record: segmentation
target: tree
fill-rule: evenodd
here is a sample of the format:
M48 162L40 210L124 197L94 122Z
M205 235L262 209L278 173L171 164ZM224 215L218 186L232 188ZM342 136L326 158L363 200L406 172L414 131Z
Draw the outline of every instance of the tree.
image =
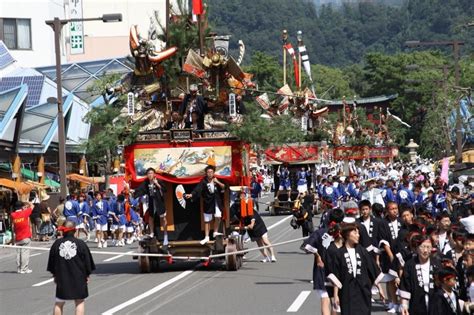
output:
M474 47L474 37L470 31L463 31L463 25L471 21L474 10L474 2L470 0L412 0L398 1L397 6L386 5L387 1L353 1L336 8L330 5L324 5L315 10L314 1L300 0L256 0L252 1L236 0L230 1L208 0L210 22L217 34L230 34L236 39L230 42L232 53L236 54L238 39L242 39L246 45L249 58L255 51L261 51L278 58L281 64L281 31L287 28L292 44L296 46L296 32L302 29L304 41L311 61L324 65L343 66L362 62L366 53L373 52L393 54L401 52L406 40L436 40L457 39L466 41L464 55Z
M448 154L451 146L448 134L455 127L451 124L447 124L447 118L455 108L459 95L453 90L454 82L454 69L451 56L447 56L439 51L419 51L408 53L403 53L392 55L386 55L379 53L372 53L367 55L364 67L364 80L369 84L363 96L386 94L398 94L397 99L391 104L390 111L401 118L413 127L407 129L394 120L389 120L389 129L395 142L403 148L411 138L421 145L419 151L422 156L438 158ZM474 85L474 78L470 70L473 66L472 57L466 57L460 61L461 69L461 85L469 87ZM445 78L442 70L443 66L447 66L449 70Z
M166 43L168 47L176 46L178 49L176 55L164 61L162 65L166 71L163 78L167 83L169 85L176 85L181 73L181 69L189 50L199 48L200 43L198 27L198 24L192 21L191 14L187 7L184 0L175 1L177 6L175 15L168 25L168 29L167 31L165 25L159 24L162 34L157 37ZM207 23L203 22L202 24L204 28L203 32L205 37L209 35L209 30L207 27ZM156 20L160 21L158 14L156 11ZM207 20L207 15L204 15L203 20Z
M283 84L283 74L281 66L278 63L276 58L263 52L258 51L253 54L250 65L243 68L245 71L254 75L253 79L258 85L260 90L266 90L275 91L279 89Z
M312 65L312 71L313 79L315 83L316 93L320 98L329 99L340 99L344 96L351 96L355 94L355 92L349 85L349 81L344 73L341 69L334 68L322 65Z
M247 112L241 125L231 124L229 130L231 134L243 141L265 148L271 145L279 145L292 142L299 142L304 139L304 135L290 115L285 115L277 116L271 119L267 119L260 117L262 113L261 109L254 103L247 103L246 108Z
M108 187L109 180L109 176L112 172L113 159L118 155L118 149L133 142L137 135L139 126L138 124L131 126L128 123L128 117L120 114L121 110L126 102L126 95L120 96L113 104L109 104L105 95L106 88L110 88L116 81L117 75L107 75L95 82L89 90L90 92L99 93L104 95L104 105L98 106L91 109L84 118L84 121L92 125L91 134L88 140L82 144L90 162L105 163L105 167L106 187Z

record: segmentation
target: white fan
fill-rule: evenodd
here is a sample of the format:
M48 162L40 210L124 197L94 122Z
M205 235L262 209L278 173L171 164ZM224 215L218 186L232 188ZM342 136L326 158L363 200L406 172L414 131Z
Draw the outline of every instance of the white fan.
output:
M186 208L186 200L184 197L185 191L183 185L178 185L175 190L175 195L180 204L183 208Z

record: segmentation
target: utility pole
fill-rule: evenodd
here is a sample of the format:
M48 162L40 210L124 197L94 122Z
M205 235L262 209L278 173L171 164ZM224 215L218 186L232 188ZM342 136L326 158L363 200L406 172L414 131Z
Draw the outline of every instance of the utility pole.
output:
M455 157L456 165L459 169L462 163L462 150L463 146L462 141L462 120L461 113L460 104L457 104L456 109L456 153ZM460 69L459 65L460 49L460 45L465 44L458 41L453 41L453 50L455 65L455 86L460 86Z
M282 31L282 38L283 56L283 85L286 85L287 81L286 82L287 74L286 76L287 60L286 46L288 39L288 33L286 29Z
M60 19L56 17L52 20L45 21L46 24L53 28L54 36L55 50L56 72L56 81L57 97L56 101L58 106L58 113L57 117L58 121L58 140L59 162L60 188L60 196L65 199L67 195L67 183L66 170L67 166L66 155L66 142L65 125L63 113L62 86L61 55L60 39L63 26L70 22L98 21L107 22L122 22L122 14L105 14L100 17L93 18L69 19Z

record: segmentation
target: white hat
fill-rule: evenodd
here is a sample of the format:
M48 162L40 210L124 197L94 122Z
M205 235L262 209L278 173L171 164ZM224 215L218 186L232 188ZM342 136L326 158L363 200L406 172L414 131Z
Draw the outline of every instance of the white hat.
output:
M189 88L190 91L197 91L198 90L198 86L195 84L191 84Z
M470 234L474 234L474 215L471 215L468 217L460 219L460 221L464 226L468 232Z
M349 223L347 224L351 223L355 223L356 221L357 220L353 217L344 217L343 222L345 223Z

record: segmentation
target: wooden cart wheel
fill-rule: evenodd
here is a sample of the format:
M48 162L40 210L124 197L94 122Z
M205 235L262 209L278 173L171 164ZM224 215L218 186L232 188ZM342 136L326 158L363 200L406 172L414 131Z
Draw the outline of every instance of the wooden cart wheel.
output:
M151 264L149 256L140 256L138 257L139 271L142 273L150 273L151 271ZM140 246L139 248L139 252L142 253L148 253L148 251L147 249Z
M150 260L151 266L151 271L154 272L159 272L160 270L160 260L155 257L154 259Z
M238 266L237 255L235 254L231 255L226 256L226 267L228 271L234 271L238 270ZM236 252L236 244L228 244L225 249L225 253L227 254L231 253Z
M139 265L139 269L141 273L150 273L151 271L151 267L150 260L148 256L139 256L138 261Z
M242 255L238 255L237 258L237 269L240 269L242 267L243 263L243 257Z
M269 206L269 211L271 216L275 216L276 214L275 204Z

